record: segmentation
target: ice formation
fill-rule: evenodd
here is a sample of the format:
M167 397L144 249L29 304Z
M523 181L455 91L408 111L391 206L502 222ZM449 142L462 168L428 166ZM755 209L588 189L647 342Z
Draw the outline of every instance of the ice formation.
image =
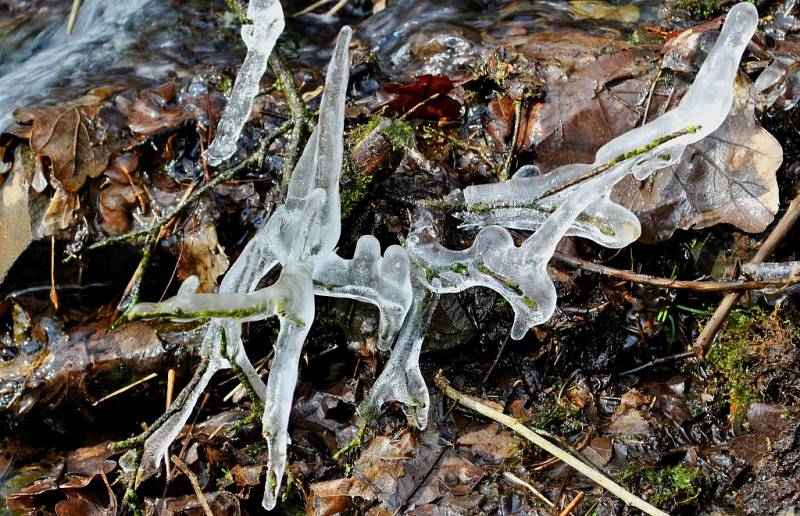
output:
M292 174L285 201L248 244L223 279L218 294L197 293L197 278L187 278L175 297L161 303L140 303L131 310L130 318L163 316L179 319L211 318L201 349L205 361L196 378L175 402L181 408L165 421L146 439L140 469L142 476L154 472L191 412L192 407L214 373L235 363L245 375L264 405L263 427L268 446L269 463L263 505L268 509L275 506L285 466L288 441L287 429L302 347L315 315L314 295L351 298L376 304L380 310L382 347L387 347L397 334L411 304L410 264L405 251L400 246L390 246L381 258L379 242L371 235L360 238L352 261L340 258L334 252L341 230L339 183L342 167L344 113L348 76L348 50L352 30L346 26L340 33L327 73L319 120ZM246 356L241 339L241 322L261 320L272 316L279 317L280 327L270 374L265 386ZM256 290L261 279L279 265L281 270L278 280L270 286Z
M165 417L145 442L140 472L147 475L155 471L213 373L234 363L244 374L264 404L263 427L270 453L263 507L270 509L275 505L286 461L288 438L287 428L302 346L314 317L314 295L351 298L376 304L381 314L379 346L386 350L397 337L390 360L358 411L369 420L386 401L400 401L418 427L426 426L429 397L419 366L420 350L440 294L458 292L479 285L495 290L510 303L516 315L510 336L520 340L530 327L548 320L555 308L556 291L545 269L559 241L564 235L579 235L610 247L624 247L639 237L640 225L633 213L608 199L613 186L629 173L640 179L679 160L686 146L709 135L720 126L730 111L739 60L758 23L756 10L750 3L740 3L731 8L717 42L678 107L662 116L607 143L597 152L595 163L564 166L544 176L531 175L526 167L505 183L468 187L462 192L467 210L461 215L465 225L481 228L468 250L450 250L441 244L433 213L418 208L405 247L390 246L382 257L377 239L368 235L360 237L352 261L337 256L334 251L341 232L339 185L342 165L344 109L348 76L347 53L351 30L342 28L327 73L319 121L291 177L285 201L249 243L223 279L218 294L196 293L197 279L187 279L175 297L161 303L142 303L133 308L132 317L211 318L202 344L203 366L175 402L176 412ZM241 338L241 323L274 316L280 318L280 328L268 382L264 385L245 354ZM283 269L274 285L256 290L260 280L279 265ZM529 230L533 233L518 247L506 228Z
M240 134L251 113L255 98L259 90L260 80L266 70L269 57L285 25L283 13L279 0L250 0L247 12L247 16L252 23L243 25L241 29L242 38L247 47L247 53L235 81L230 98L225 108L221 119L216 128L216 134L205 155L209 165L215 166L229 158L235 153Z
M577 164L560 167L543 176L530 174L531 167L523 167L510 181L464 188L463 196L467 209L461 216L465 226L482 227L467 250L449 250L440 243L436 223L429 212L418 210L405 246L411 259L414 279L436 294L459 292L474 286L488 287L501 295L513 308L515 317L510 336L520 340L530 327L548 321L556 308L556 290L545 269L561 238L568 235L582 236L612 248L624 247L638 238L641 231L640 223L633 213L609 199L612 187L629 173L642 180L653 172L679 161L687 145L698 141L715 131L727 117L733 102L733 86L741 57L757 26L758 16L753 4L741 3L731 8L718 39L678 107L655 120L613 139L599 149L594 164ZM397 400L419 413L426 412L427 393L421 394L416 374L409 374L415 367L392 357L375 385L382 390L369 396L358 409L365 416L376 412L383 401ZM410 351L418 348L427 328L423 315L413 308L400 333L395 349L416 359ZM518 248L506 228L534 231ZM388 385L397 381L407 383L403 386Z

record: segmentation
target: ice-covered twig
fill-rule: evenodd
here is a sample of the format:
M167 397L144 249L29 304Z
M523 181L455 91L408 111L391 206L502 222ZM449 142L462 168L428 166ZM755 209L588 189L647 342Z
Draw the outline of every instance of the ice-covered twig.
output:
M381 258L379 241L370 235L364 235L357 242L353 260L345 260L334 254L321 259L317 264L313 274L316 294L331 297L345 297L371 303L377 306L380 312L380 321L378 347L382 350L389 349L406 316L412 302L412 289L409 281L410 269L409 260L405 251L400 246L390 246Z
M346 27L341 30L327 73L324 92L321 99L319 121L291 175L285 200L248 244L226 275L217 294L196 293L197 279L187 279L175 297L160 303L141 303L131 310L131 318L168 317L175 319L211 318L202 349L208 366L194 386L182 396L189 404L180 408L146 440L142 469L154 470L187 417L190 409L214 372L235 362L251 383L256 395L264 401L263 431L267 441L269 459L263 506L269 510L275 506L286 462L289 418L302 347L314 318L314 294L349 298L375 303L381 312L381 344L387 348L398 331L411 305L410 264L406 253L400 246L390 246L381 258L378 240L368 235L359 239L353 260L345 260L333 254L341 232L339 181L342 169L344 112L348 79L348 52L351 30ZM247 358L241 339L241 322L261 320L274 315L279 317L280 327L269 377L265 386ZM272 285L256 290L261 279L278 265L283 266L278 280ZM224 332L225 350L218 347L220 331ZM421 375L417 374L422 391L427 394Z
M488 220L516 228L537 230L517 248L508 232L499 226L487 226L479 232L472 247L463 251L448 250L438 243L432 224L426 230L410 236L408 250L414 260L429 273L428 287L438 293L457 292L476 285L492 288L508 300L516 312L511 336L519 340L531 326L548 320L555 309L556 297L555 288L545 268L562 237L573 234L590 238L608 247L623 247L639 237L641 226L633 213L609 199L612 187L629 173L640 179L678 161L687 145L698 141L715 131L727 117L733 101L733 86L741 56L754 32L758 21L757 11L750 3L739 3L730 10L717 42L700 69L694 82L676 108L655 120L613 139L598 150L594 163L563 166L544 176L518 177L504 183L465 187L464 198L469 211L490 212ZM603 225L580 224L582 218L593 221L605 221ZM491 213L494 208L505 211Z
M216 130L216 135L206 152L205 158L210 165L215 166L234 155L243 128L250 116L255 98L259 90L260 80L266 70L269 57L285 25L282 9L279 0L250 0L248 7L247 16L254 23L242 25L241 34L248 50L234 84L231 95Z
M370 391L358 408L358 413L367 421L373 419L386 401L397 401L401 403L405 412L419 429L424 429L427 424L429 405L429 394L420 370L419 358L423 341L439 299L439 295L429 291L421 281L415 280L413 284L413 298L412 305L398 336L397 341L389 360Z

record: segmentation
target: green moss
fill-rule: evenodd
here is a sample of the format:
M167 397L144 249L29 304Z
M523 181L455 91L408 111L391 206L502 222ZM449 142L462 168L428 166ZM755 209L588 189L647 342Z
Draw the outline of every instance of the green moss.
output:
M649 484L653 492L651 500L656 506L663 506L667 504L673 504L684 505L697 498L701 494L700 482L704 473L697 467L690 467L680 464L675 466L666 468L647 468L642 473L642 479Z
M375 131L379 131L388 141L395 151L405 151L414 145L414 130L407 122L400 120L391 120L375 116L365 123L357 126L351 130L348 136L348 147L351 153L355 149L364 144ZM348 158L345 164L343 183L347 186L341 190L341 203L342 217L347 218L369 194L374 177L364 173L353 166L352 161Z
M485 213L490 211L492 207L488 204L482 203L475 203L468 205L467 210L473 213Z
M521 289L519 283L516 282L497 273L493 271L484 264L482 260L479 260L475 268L480 272L495 279L507 287L512 290L518 295L522 296L523 294Z
M531 421L533 427L540 430L550 431L555 430L562 424L568 415L566 410L552 399L548 398L541 402L533 405L532 408L536 410Z
M752 359L749 348L752 341L753 329L759 326L758 320L761 316L760 312L738 309L731 312L724 330L720 334L715 344L708 352L706 359L711 368L722 377L729 399L732 411L739 412L745 409L748 404L759 399L756 380L748 369Z
M402 120L392 120L381 128L381 133L386 137L394 151L406 151L414 145L415 139L415 135L412 127L406 122Z
M676 5L678 8L686 11L694 18L702 20L707 20L722 13L722 9L717 0L678 0Z
M468 268L464 265L460 263L453 263L450 268L451 271L458 274L466 276L470 274L469 273Z
M538 303L529 297L523 294L522 298L522 302L530 309L535 311L539 309L539 307Z

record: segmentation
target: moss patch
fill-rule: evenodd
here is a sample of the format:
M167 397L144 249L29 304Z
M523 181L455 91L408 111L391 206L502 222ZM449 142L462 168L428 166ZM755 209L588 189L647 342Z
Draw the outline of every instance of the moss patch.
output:
M732 312L725 327L714 346L710 350L706 357L708 363L714 371L720 375L724 383L723 388L727 393L730 403L732 412L742 412L750 402L759 400L755 380L750 372L749 367L754 361L749 348L753 337L753 333L758 325L759 313L736 309Z
M702 490L700 485L704 474L699 467L680 464L675 466L664 468L647 468L630 476L638 477L639 484L645 485L651 493L650 501L657 506L662 507L689 504L699 496Z

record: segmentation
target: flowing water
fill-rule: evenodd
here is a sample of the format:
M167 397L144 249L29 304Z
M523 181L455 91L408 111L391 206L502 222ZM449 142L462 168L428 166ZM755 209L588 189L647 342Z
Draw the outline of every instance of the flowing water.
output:
M234 31L220 31L217 25L223 21L219 11L225 9L215 3L173 0L84 0L72 34L67 33L66 28L71 1L46 1L34 6L12 0L13 7L4 12L0 0L0 130L12 122L14 109L36 103L50 103L75 98L93 87L111 83L127 86L138 86L144 83L193 74L207 62L218 65L234 63L240 50L234 39L227 37Z

